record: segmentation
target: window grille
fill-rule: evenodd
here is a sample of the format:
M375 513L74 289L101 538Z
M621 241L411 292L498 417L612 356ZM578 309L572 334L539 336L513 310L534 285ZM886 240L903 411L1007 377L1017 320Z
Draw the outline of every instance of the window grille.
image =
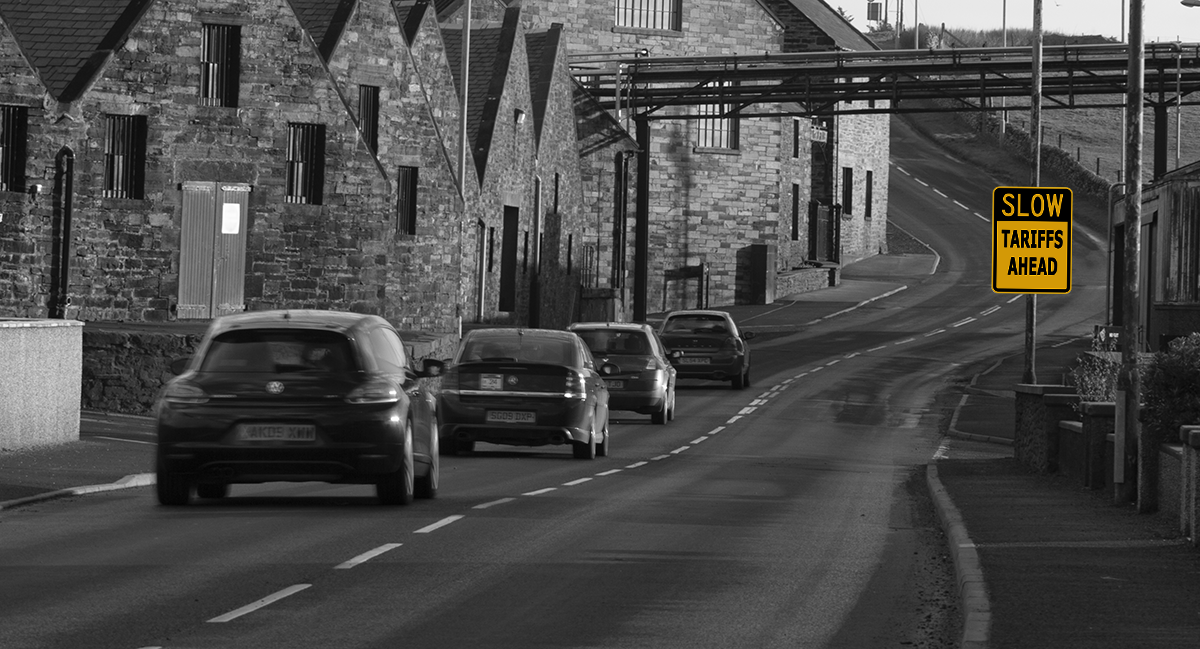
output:
M616 5L615 25L621 27L681 31L681 10L682 0L617 0Z
M380 88L376 86L359 85L359 114L360 128L364 139L371 151L377 153L378 149L379 114L379 96Z
M582 286L586 288L594 288L598 287L598 275L597 262L599 254L597 246L593 244L583 244L581 252L581 261L580 265L581 281Z
M287 172L285 202L317 205L322 204L325 160L325 126L321 124L288 123L289 133L287 155Z
M734 118L710 117L697 120L697 133L696 146L702 148L738 149L738 120ZM722 115L731 110L731 106L724 104L710 104L698 106L697 114L706 115ZM730 83L726 81L723 86L729 87Z
M202 30L200 104L227 107L237 107L240 69L240 26L231 25L204 24Z
M146 149L146 117L139 115L108 115L106 119L107 127L105 142L104 159L105 163L103 196L113 198L143 199Z
M398 192L397 211L399 230L402 234L413 235L417 234L417 208L418 168L401 166L399 170L397 184Z
M25 191L26 144L27 140L28 108L24 106L0 106L0 191Z

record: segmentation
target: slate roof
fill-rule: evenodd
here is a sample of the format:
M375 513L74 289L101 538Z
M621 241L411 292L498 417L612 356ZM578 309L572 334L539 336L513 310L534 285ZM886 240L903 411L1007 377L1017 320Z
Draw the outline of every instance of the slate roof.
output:
M823 0L788 0L795 7L828 36L833 39L837 46L852 51L867 51L880 49L877 45L849 23L839 13Z
M547 31L526 34L526 46L531 96L531 106L533 114L536 140L540 143L542 128L549 96L553 82L555 66L555 57L558 51L563 25L556 23Z
M345 27L359 0L287 0L302 26L311 36L324 60L329 61Z
M467 106L467 127L469 140L472 144L479 177L483 179L495 125L500 98L505 88L509 63L517 26L515 13L509 13L502 26L471 29L469 79ZM447 56L457 87L461 89L463 37L461 29L443 28L443 35Z
M26 58L50 94L60 102L74 101L87 89L115 51L120 48L153 0L0 0L0 18L8 27Z

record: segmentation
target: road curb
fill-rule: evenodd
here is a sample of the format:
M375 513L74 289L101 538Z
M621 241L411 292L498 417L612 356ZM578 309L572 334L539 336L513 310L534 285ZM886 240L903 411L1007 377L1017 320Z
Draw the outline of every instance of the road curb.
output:
M974 544L970 538L960 513L939 478L936 463L932 462L926 465L927 486L935 504L938 517L948 538L948 543L955 570L956 579L963 615L963 634L960 646L964 649L984 649L988 648L991 617L991 611L984 576Z
M64 497L84 495L152 485L156 484L156 476L152 473L141 473L128 475L112 483L65 488L21 498L0 502L0 511L11 509L20 506Z

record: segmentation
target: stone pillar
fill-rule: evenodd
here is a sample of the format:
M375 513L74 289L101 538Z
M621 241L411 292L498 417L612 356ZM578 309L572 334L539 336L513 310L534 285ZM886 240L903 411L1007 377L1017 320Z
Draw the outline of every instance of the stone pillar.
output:
M1189 538L1193 547L1200 547L1200 426L1182 426L1180 430L1180 438L1183 444L1180 483L1180 529L1183 535Z

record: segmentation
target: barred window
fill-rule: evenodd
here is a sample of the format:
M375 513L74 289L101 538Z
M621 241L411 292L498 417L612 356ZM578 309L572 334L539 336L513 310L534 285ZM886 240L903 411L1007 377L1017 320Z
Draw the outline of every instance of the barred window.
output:
M791 240L795 241L799 241L800 237L801 215L800 214L800 193L801 189L800 185L796 183L792 183L791 188L791 209L792 213L791 218Z
M0 106L0 191L25 192L25 169L27 158L26 144L27 140L28 108L24 106Z
M732 118L711 117L697 120L697 133L696 146L702 148L738 149L738 119ZM725 104L700 105L697 112L702 115L723 115L733 107ZM724 82L723 86L730 86L730 82Z
M615 24L619 27L624 27L681 31L682 0L616 0Z
M287 172L285 202L320 205L322 202L325 165L325 124L288 123Z
M145 173L147 120L144 115L106 115L105 157L103 197L140 199L144 198L144 181Z
M853 213L852 205L853 201L853 190L854 186L853 179L853 169L849 167L843 167L842 173L843 177L842 182L842 206L844 215Z
M379 110L380 106L379 101L380 88L377 86L359 85L359 119L362 135L367 145L372 152L378 152Z
M231 25L204 24L202 33L201 60L200 104L227 107L237 107L240 76L240 26Z
M398 189L397 210L399 233L413 235L417 234L417 209L418 167L399 167L397 187Z

